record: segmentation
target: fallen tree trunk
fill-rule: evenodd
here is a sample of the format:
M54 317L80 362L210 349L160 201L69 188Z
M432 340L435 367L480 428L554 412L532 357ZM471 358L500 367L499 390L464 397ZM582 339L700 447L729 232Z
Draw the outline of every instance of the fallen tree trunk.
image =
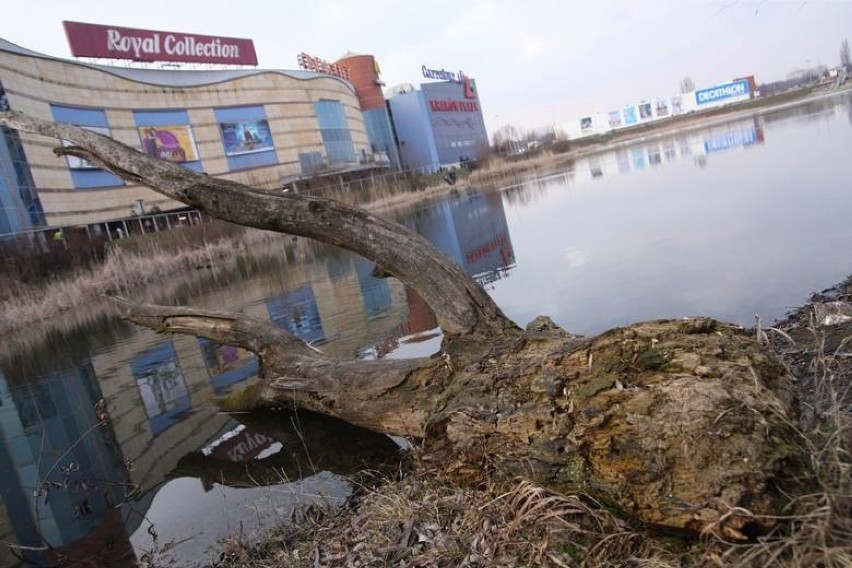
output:
M282 400L374 430L420 439L423 466L455 482L480 483L493 476L524 476L555 489L583 491L616 507L633 519L672 531L693 534L709 531L738 540L766 532L785 502L779 486L802 472L796 442L796 406L789 373L739 328L707 319L646 322L585 339L565 332L546 318L538 318L522 332L475 282L421 237L392 222L330 199L263 191L204 175L145 155L98 134L13 113L0 113L1 125L72 141L76 146L57 148L55 153L77 156L227 221L314 238L355 251L416 290L432 308L445 334L440 353L428 358L402 361L336 361L267 322L234 315L177 307L125 305L128 319L162 332L187 333L245 347L260 356L262 381L254 403Z

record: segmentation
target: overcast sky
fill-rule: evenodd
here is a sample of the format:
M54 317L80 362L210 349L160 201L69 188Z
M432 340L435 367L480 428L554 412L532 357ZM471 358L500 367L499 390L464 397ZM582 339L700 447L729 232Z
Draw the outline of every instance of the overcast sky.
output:
M6 1L0 12L0 37L27 48L58 57L71 57L62 26L63 20L160 30L248 38L254 40L261 68L296 69L299 51L332 61L349 51L375 55L387 86L422 83L421 66L463 72L476 79L488 130L508 123L524 128L544 127L598 111L605 112L638 100L675 94L684 76L691 76L699 87L754 73L758 82L782 79L792 70L812 65L838 66L841 40L852 39L852 0L600 0L581 2L574 0L409 1L279 0L146 0L142 2L71 0Z

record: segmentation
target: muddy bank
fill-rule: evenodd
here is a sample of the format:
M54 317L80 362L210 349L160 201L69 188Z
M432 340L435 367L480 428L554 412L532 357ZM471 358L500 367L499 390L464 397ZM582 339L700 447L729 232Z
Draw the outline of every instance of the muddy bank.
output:
M799 380L799 393L806 427L817 427L830 413L839 412L852 415L852 276L844 282L813 295L807 304L791 312L787 317L770 328L761 332L761 338L768 341L777 355L791 370ZM832 393L819 390L829 387L836 399L831 397ZM847 447L852 448L851 440Z

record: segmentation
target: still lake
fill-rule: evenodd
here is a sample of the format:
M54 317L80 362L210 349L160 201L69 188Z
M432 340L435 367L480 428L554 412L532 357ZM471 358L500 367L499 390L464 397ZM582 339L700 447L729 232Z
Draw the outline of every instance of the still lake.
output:
M672 134L653 135L578 159L563 168L498 190L458 192L393 216L432 241L477 279L511 318L521 325L544 313L573 333L591 334L639 320L705 315L751 327L756 313L769 323L852 273L852 94L848 92ZM38 565L95 561L116 566L153 559L159 564L196 566L216 560L216 541L229 533L249 538L266 528L287 521L317 498L340 504L351 491L341 475L392 463L398 446L391 440L317 417L283 411L244 415L219 414L212 401L256 376L257 362L248 352L189 337L161 336L103 315L71 331L45 333L43 340L0 357L0 568L21 563L3 541L33 548L19 553ZM396 281L374 279L370 262L343 251L300 242L295 254L277 254L275 250L241 260L235 267L211 267L170 285L146 290L139 299L243 312L272 321L333 355L344 357L407 357L434 353L441 339L433 317L421 300Z

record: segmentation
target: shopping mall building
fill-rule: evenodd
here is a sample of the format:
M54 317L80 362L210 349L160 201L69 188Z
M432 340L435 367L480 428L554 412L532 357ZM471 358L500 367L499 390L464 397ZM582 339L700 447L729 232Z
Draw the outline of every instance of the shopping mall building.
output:
M75 124L109 136L128 145L196 171L266 188L299 188L300 183L329 177L329 183L349 177L402 168L374 57L349 54L335 64L317 65L317 59L299 56L300 70L260 70L251 40L149 31L66 22L66 31L74 56L91 58L84 62L42 55L0 39L0 109L20 111L35 117ZM86 161L54 155L55 140L2 128L0 132L0 235L54 227L84 227L90 233L110 232L109 222L135 216L180 209L185 206L139 185L128 183ZM118 58L147 63L149 67L106 65L99 62ZM187 63L209 69L180 69Z

